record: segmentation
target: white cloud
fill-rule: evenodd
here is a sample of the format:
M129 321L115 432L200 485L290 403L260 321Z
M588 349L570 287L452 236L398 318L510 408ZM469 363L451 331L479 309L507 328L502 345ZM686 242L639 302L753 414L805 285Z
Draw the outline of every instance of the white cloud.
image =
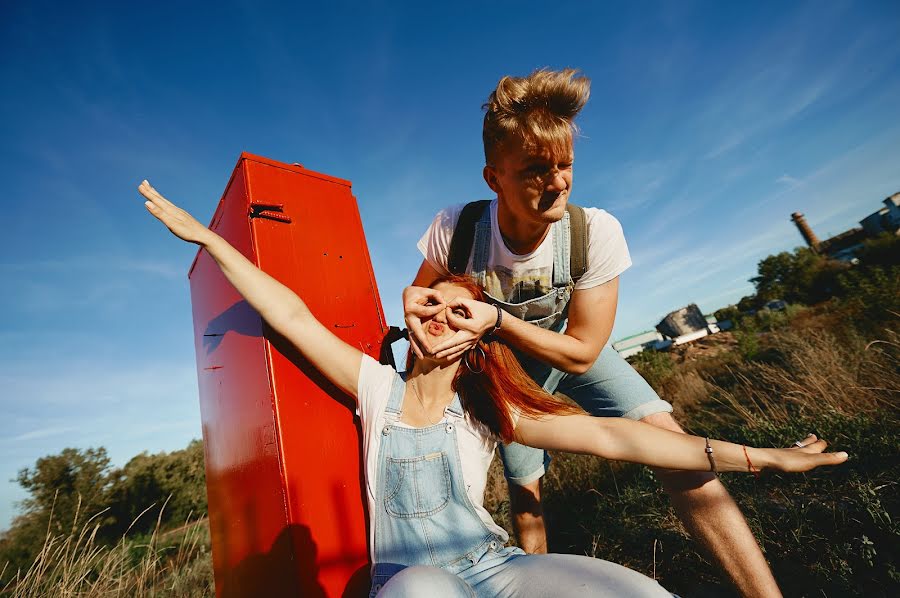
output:
M48 426L50 427L37 428L28 432L20 434L8 439L9 442L23 442L33 440L42 439L72 432L77 430L78 428L74 426Z
M793 188L802 185L803 181L786 174L784 174L777 178L775 182L778 184L784 185L789 188Z

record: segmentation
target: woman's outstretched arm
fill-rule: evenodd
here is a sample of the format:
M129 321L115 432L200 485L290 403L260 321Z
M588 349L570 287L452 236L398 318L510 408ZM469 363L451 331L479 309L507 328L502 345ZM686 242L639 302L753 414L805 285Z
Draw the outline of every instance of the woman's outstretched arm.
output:
M188 213L163 197L145 179L137 189L148 200L144 203L149 212L163 223L175 236L203 247L219 266L226 278L272 328L297 347L301 354L336 385L352 396L356 398L362 352L345 343L334 335L314 317L305 304L294 292L255 266L221 237L200 223Z
M623 418L607 418L584 415L559 415L532 419L521 416L516 427L516 440L520 443L539 448L594 455L613 460L633 462L666 469L710 471L712 467L705 448L707 443L704 438L669 431L644 423ZM847 461L847 453L823 453L827 443L812 436L805 447L786 449L745 447L729 442L710 440L717 471L749 471L748 458L755 471L769 469L788 472L802 472L824 465L834 465Z

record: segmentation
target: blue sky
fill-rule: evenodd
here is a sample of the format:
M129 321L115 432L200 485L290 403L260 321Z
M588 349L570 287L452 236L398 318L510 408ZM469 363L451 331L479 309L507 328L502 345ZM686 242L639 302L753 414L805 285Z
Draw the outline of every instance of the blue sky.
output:
M201 435L187 274L195 250L175 241L146 215L134 189L143 177L202 219L208 220L240 152L248 151L352 180L388 320L401 324L400 293L421 261L414 244L441 206L490 196L481 178L480 106L500 76L544 67L576 66L593 79L592 98L581 118L572 200L608 209L623 223L635 266L622 277L620 306L614 339L652 327L662 315L691 301L710 311L747 294L759 258L802 243L788 216L801 210L821 238L853 226L900 186L900 6L896 2L724 3L707 2L555 3L316 3L92 3L7 2L2 22L0 147L4 233L0 238L0 419L0 528L6 526L23 494L9 480L39 457L68 447L106 446L117 465L141 451L177 450Z

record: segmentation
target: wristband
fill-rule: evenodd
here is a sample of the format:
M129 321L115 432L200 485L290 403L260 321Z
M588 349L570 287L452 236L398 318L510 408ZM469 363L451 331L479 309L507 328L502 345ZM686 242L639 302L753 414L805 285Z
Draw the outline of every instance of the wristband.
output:
M501 328L502 320L502 315L503 311L498 305L494 305L497 311L497 319L495 324L493 328L489 334L493 334Z

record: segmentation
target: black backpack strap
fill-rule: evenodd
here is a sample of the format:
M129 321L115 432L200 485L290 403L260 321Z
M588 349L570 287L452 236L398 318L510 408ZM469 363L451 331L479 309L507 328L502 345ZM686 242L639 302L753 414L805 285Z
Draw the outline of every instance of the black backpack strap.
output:
M475 226L492 200L479 200L465 205L461 212L453 233L448 254L447 267L451 274L464 274L471 254L475 233Z
M570 222L570 275L574 283L577 283L587 269L588 258L587 254L588 244L588 228L584 208L568 202L566 209L569 214Z

